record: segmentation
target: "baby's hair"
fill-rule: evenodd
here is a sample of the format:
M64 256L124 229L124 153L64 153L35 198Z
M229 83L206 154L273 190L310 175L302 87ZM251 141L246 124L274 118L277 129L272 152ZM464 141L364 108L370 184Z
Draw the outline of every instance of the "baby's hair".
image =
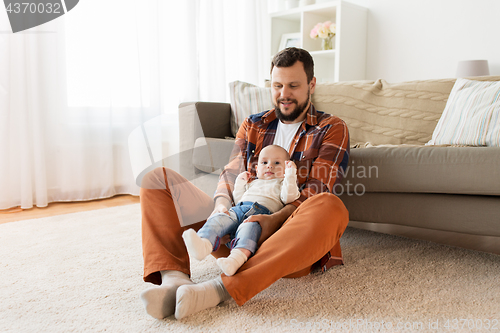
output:
M278 145L269 145L263 148L264 149L268 147L273 147L277 148L281 150L286 154L287 160L290 160L290 156L288 152L282 147Z

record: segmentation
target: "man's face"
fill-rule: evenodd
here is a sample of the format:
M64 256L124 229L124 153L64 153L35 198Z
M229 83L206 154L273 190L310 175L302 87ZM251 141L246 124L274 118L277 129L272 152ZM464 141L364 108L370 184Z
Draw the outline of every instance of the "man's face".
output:
M272 94L277 116L282 122L287 124L301 122L305 119L307 111L310 106L310 95L314 92L316 80L314 77L308 85L307 80L307 76L304 70L303 63L298 60L292 67L274 67L272 71Z
M256 170L257 178L262 179L268 180L278 178L284 178L285 170L285 162L288 156L283 150L273 147L269 146L264 148L259 155L258 164Z

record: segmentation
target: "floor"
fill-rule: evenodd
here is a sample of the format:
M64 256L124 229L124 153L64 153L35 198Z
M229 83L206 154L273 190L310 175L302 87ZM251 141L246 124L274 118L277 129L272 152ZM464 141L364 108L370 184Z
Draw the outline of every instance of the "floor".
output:
M81 202L64 202L50 203L47 207L41 208L35 207L28 209L15 208L6 210L0 210L0 224L5 223L29 219L33 219L51 216L66 214L76 212L92 210L117 206L139 203L139 197L130 195L118 195L111 198L96 200Z

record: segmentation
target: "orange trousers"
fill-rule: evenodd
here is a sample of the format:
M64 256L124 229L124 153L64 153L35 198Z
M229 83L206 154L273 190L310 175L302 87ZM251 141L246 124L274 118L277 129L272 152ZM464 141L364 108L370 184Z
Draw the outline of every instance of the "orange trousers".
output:
M333 248L338 254L340 250L339 240L348 224L348 212L340 199L331 193L323 193L313 196L302 203L284 223L281 228L265 241L251 258L231 278L222 274L222 281L225 287L237 304L241 305L282 277L299 277L309 274L314 264ZM158 168L145 175L141 187L140 197L142 216L142 237L144 264L144 281L161 285L161 270L177 270L190 275L190 266L189 257L181 235L188 228L199 229L213 210L214 204L213 199L176 172L163 168ZM230 252L224 245L212 254L216 257L226 257Z

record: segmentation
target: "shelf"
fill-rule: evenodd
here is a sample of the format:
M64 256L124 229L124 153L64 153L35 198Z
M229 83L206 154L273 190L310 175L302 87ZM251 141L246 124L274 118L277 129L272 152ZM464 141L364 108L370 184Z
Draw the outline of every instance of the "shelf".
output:
M319 51L312 51L308 52L314 57L331 58L335 58L335 50L323 50Z
M292 33L298 33L301 39L300 46L309 51L315 62L315 75L320 82L325 81L333 82L364 79L365 75L366 55L367 9L344 0L334 0L305 6L298 7L278 12L269 13L270 20L271 50L272 55L279 51L282 37ZM330 21L336 24L337 28L336 35L332 41L334 49L326 51L321 50L321 39L310 39L310 32L316 24L324 21Z

